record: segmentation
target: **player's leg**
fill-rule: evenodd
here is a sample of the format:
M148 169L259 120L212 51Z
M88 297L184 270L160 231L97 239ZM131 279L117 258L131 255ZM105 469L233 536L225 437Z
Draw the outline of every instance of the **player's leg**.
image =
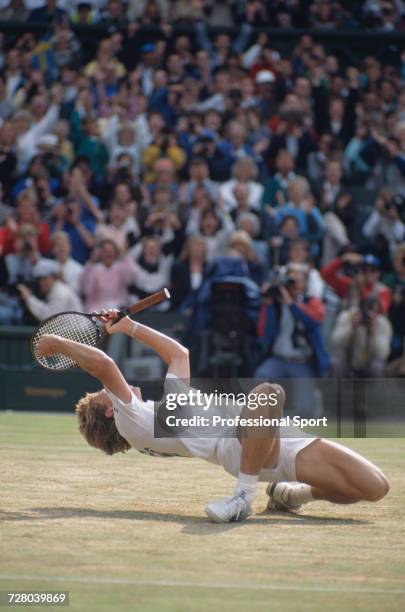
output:
M234 520L242 520L251 514L250 505L254 497L261 469L265 467L272 468L277 461L279 450L279 429L276 424L271 426L263 425L241 428L238 436L241 446L240 470L234 496L216 502L210 503L206 506L205 511L211 519L217 522L228 522ZM259 398L267 397L268 401L259 402L253 413L247 406L242 411L241 418L270 419L278 419L282 418L285 399L284 390L278 385L272 385L268 383L263 383L253 388L249 395Z
M371 462L352 450L328 440L319 439L299 452L296 458L296 469L298 481L311 485L314 498L327 500L336 503L354 503L360 501L377 501L384 497L389 491L389 482L381 470Z
M328 440L318 439L300 451L296 457L296 468L297 480L301 483L296 485L285 483L278 483L271 492L271 496L276 505L284 502L285 509L294 509L304 503L318 499L340 504L347 504L362 501L371 501L375 502L383 498L389 492L389 482L380 469L362 456L348 448Z

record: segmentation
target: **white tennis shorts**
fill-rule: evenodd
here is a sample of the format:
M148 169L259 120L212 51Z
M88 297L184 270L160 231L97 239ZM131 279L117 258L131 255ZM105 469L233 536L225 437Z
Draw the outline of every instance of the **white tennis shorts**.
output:
M267 482L296 481L296 457L299 452L317 439L296 428L288 428L288 432L284 432L280 438L280 450L276 466L270 469L262 469L260 473L259 480L263 482ZM237 477L240 471L241 449L241 442L235 437L230 438L221 438L218 442L216 449L216 458L218 463L230 474Z

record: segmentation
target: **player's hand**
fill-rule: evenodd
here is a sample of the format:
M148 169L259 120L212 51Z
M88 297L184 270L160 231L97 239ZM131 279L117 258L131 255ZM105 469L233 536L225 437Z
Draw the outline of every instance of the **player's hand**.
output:
M104 323L106 332L111 335L121 332L122 333L128 333L129 327L132 323L129 317L124 317L117 322L115 322L119 313L119 309L110 309L106 310L102 310L99 315L100 320Z
M56 344L58 337L54 335L50 334L45 334L39 339L36 352L39 357L51 357L56 351Z

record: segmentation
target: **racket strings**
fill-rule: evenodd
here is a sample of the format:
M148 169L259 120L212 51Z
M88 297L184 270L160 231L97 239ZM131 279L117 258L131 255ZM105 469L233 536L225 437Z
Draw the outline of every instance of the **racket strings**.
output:
M50 357L44 357L38 356L37 351L38 342L41 337L46 334L53 334L63 338L91 346L96 346L100 337L100 330L96 322L94 322L87 316L77 313L66 313L54 317L44 322L34 335L32 343L34 353L36 358L40 364L47 368L55 370L62 370L69 369L77 365L75 361L69 357L61 354L56 354Z

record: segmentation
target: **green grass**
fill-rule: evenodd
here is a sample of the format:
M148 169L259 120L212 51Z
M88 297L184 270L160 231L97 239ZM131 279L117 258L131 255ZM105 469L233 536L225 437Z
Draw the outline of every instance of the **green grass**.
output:
M348 440L347 444L381 466L391 480L390 495L379 503L336 506L321 502L311 504L297 517L263 513L266 501L262 484L255 506L256 514L241 525L215 525L207 522L203 510L206 501L231 493L234 480L220 468L196 460L150 458L134 452L110 458L86 446L77 432L74 417L0 413L0 492L0 590L69 590L70 610L88 612L136 611L159 612L299 610L336 612L357 610L372 611L397 611L405 609L405 439Z

